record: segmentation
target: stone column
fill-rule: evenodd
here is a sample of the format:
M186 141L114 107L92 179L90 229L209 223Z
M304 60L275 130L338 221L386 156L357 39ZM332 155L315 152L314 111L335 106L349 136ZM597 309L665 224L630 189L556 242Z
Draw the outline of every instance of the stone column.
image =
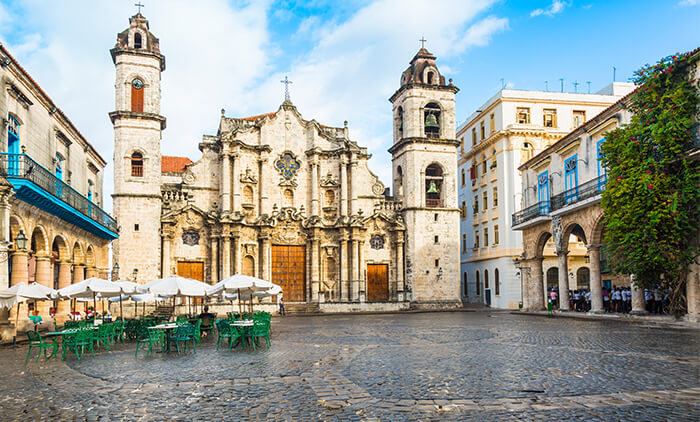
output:
M600 252L600 245L587 245L590 264L590 282L591 304L591 313L604 313L602 296L601 275Z
M358 189L356 189L357 175L357 169L358 163L354 155L350 165L350 177L349 179L351 182L349 187L350 191L350 201L349 214L358 214L358 204L357 206L358 196L357 198Z
M79 283L85 279L85 266L81 264L74 264L73 267L73 284Z
M319 215L319 198L318 187L319 183L318 174L318 165L315 155L311 164L311 215L315 216Z
M231 154L231 161L233 181L233 196L232 211L241 211L240 204L240 194L239 177L238 173L241 172L239 168L240 160L237 160L239 154Z
M270 281L271 276L270 269L270 255L269 257L270 249L270 236L266 234L261 236L262 245L260 253L260 260L261 258L260 267L260 278Z
M58 288L61 289L66 287L71 284L71 265L72 265L70 261L59 261L54 265L58 265L59 270L58 277ZM58 302L57 316L65 318L70 311L70 300L63 300Z
M351 284L352 282L351 295L352 301L359 301L359 276L358 272L359 268L359 259L358 240L354 239L351 242L351 252L352 256L351 267Z
M12 254L12 262L11 283L10 281L11 287L20 283L28 283L28 253L25 251L14 251Z
M10 257L9 245L12 241L10 231L10 223L9 219L10 213L10 208L9 199L11 192L11 186L8 185L0 186L0 262L4 262L0 266L0 291L10 287L9 283L10 279L9 277L8 266L4 263ZM0 309L0 321L6 320L8 315L6 310Z
M348 188L347 165L347 157L343 156L340 161L341 187L340 215L345 218L348 214Z
M161 266L161 272L163 278L167 277L171 275L170 266L171 245L171 241L170 237L168 233L161 233L162 241L163 245L162 249Z
M219 268L218 259L218 238L213 236L210 239L211 267L210 265L211 271L211 275L210 279L212 284L216 284L219 280L218 279L218 272Z
M231 265L230 261L231 257L231 237L228 233L222 236L223 240L222 251L222 279L228 278L231 274Z
M53 284L51 274L51 266L50 257L46 256L36 256L35 259L36 264L35 279L36 282L46 287L53 288Z
M529 297L530 297L530 311L539 310L545 310L544 293L544 282L542 262L544 261L542 257L531 259L531 281Z
M319 287L320 285L319 266L320 262L319 261L320 252L319 247L320 242L318 238L314 236L310 239L311 243L311 302L318 302Z
M259 210L258 215L267 214L267 198L267 190L264 185L264 173L263 169L264 165L268 160L264 158L258 159L258 186L259 206Z
M686 282L687 313L686 318L687 320L696 322L700 320L700 265L695 261L690 266L687 277Z
M636 315L642 315L647 314L646 308L645 306L644 291L637 286L634 279L633 273L630 277L631 297L631 301L632 309L630 313Z
M568 270L568 261L567 259L568 251L561 251L557 253L558 259L558 272L559 302L559 309L562 311L570 311L569 300L569 293Z
M90 278L97 277L99 276L99 272L97 268L92 266L86 268L86 278Z
M357 257L358 255L357 266L358 273L359 275L358 280L359 290L358 288L359 298L359 302L364 302L366 298L366 288L364 267L364 262L362 250L364 242L359 239L357 247Z
M349 301L349 291L348 268L348 242L347 238L343 237L341 241L340 249L339 254L340 264L340 281L341 293L340 297L341 301Z
M233 240L234 238L233 247L233 274L241 274L241 269L242 271L241 265L242 257L240 241L240 235L234 235Z
M396 247L396 262L397 296L397 301L402 301L406 300L405 291L405 281L404 277L405 273L404 268L404 244L403 240L398 240Z
M221 193L222 197L221 203L223 212L230 212L231 188L230 184L231 180L230 155L229 153L222 153L222 189Z

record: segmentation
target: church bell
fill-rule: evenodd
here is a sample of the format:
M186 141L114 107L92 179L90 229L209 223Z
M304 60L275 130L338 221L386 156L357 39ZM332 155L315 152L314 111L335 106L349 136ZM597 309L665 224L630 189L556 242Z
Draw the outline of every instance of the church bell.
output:
M427 192L428 193L439 193L438 188L437 190L436 184L433 180L432 182L431 180L429 188Z
M437 119L435 115L431 113L426 116L425 125L425 127L438 127Z

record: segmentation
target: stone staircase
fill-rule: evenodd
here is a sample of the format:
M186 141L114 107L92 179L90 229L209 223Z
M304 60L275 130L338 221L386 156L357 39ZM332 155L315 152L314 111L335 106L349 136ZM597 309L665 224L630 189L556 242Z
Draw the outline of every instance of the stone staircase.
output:
M320 309L318 304L285 304L285 311L287 315L293 315L308 314L319 313Z
M172 316L174 312L174 306L170 305L162 305L162 304L157 306L155 310L152 314L154 316L162 317L164 319L170 319Z

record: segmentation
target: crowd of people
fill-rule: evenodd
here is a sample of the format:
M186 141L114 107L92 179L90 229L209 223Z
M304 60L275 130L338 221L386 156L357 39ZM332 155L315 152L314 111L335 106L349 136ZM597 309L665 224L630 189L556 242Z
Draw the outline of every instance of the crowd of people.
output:
M609 289L603 288L602 292L604 313L629 313L632 309L632 295L630 287L614 286ZM668 309L670 290L657 287L652 289L645 289L644 294L646 311L650 313L659 314L668 313ZM579 312L588 312L591 308L591 293L588 288L569 290L569 309ZM559 308L559 295L558 288L549 286L548 291L549 301L555 308Z

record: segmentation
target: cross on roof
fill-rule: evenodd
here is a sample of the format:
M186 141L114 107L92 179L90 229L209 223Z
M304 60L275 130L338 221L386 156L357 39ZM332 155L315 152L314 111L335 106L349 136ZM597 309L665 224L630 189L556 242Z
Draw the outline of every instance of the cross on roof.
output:
M285 101L289 101L290 99L289 88L289 84L292 84L293 82L288 80L288 78L289 77L285 76L285 79L279 82L285 84Z
M424 48L425 42L427 41L424 37L423 35L422 38L419 40L422 44L421 48Z
M141 9L141 7L145 7L145 5L141 4L140 1L137 3L133 5L138 7L138 12L140 15Z

